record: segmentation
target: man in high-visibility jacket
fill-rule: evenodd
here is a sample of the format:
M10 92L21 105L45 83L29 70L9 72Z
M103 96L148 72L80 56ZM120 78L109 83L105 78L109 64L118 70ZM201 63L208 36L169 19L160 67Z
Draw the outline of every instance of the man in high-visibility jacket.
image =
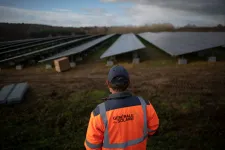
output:
M108 76L107 83L109 89L112 94L108 97L106 101L98 105L91 113L90 119L86 135L86 139L84 143L86 149L89 150L146 150L147 138L155 133L158 128L159 124L159 120L156 112L151 103L139 97L133 96L130 92L126 91L128 87L130 82L129 75L127 71L124 67L120 66L115 66L110 69Z

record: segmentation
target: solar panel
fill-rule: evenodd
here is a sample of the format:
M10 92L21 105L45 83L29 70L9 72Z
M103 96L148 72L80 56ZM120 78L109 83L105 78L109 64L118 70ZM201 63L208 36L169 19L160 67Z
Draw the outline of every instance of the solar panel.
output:
M73 48L63 52L55 55L46 59L39 61L40 62L44 62L55 59L67 56L73 55L84 51L95 46L96 45L110 38L116 34L110 34L112 35L107 35L91 41L83 44L79 46Z
M104 54L100 57L101 59L104 58L117 55L120 54L130 52L136 50L145 48L145 47L137 37L132 33L128 34L124 34L122 35L117 39L115 43L114 42L110 48L109 46L109 49L103 53Z
M18 40L8 41L0 42L0 44L12 43L21 42L27 41L36 40L36 38L35 38L33 39L28 39ZM37 39L41 39L39 38L37 38Z
M29 87L28 83L20 83L16 84L16 85L10 94L7 98L7 104L12 104L19 103L23 100L24 96L27 91Z
M0 44L13 44L18 43L16 44L20 43L32 41L44 39L48 38L50 37L43 37L45 38L40 38L26 39L18 40L8 41L0 42ZM63 37L62 35L61 37Z
M5 86L1 89L0 94L0 104L5 104L7 100L7 98L12 91L15 86L15 84L11 84L6 86Z
M0 43L0 48L2 48L13 44L17 44L15 43L6 43L4 44L3 42L1 45Z
M176 56L199 51L206 49L217 47L225 44L225 32L168 32L156 33L152 33L146 32L148 33L143 33L139 34L139 36L161 49L172 56Z
M55 45L55 46L48 47L40 50L38 50L24 54L20 55L10 58L4 59L5 60L0 60L0 64L1 63L14 60L19 59L25 57L34 56L32 55L43 53L41 52L45 52L56 48L60 48L68 45L73 44L80 41L88 39L99 36L99 35L95 36L92 36L83 38L77 39L67 42Z
M11 45L21 43L32 41L36 41L33 39L29 39L31 40L25 40L11 41L1 42L0 44L0 48Z
M37 38L35 39L29 39L25 40L11 41L3 42L0 47L1 48L2 48L14 45L21 44L34 41L46 39L48 38Z
M41 42L48 41L56 39L60 39L62 37L59 37L55 38L48 38L39 40L31 41L23 43L15 44L17 45L12 45L2 48L0 48L0 52L6 51L13 48L16 48L29 45L32 44L40 43Z
M19 51L24 50L26 49L35 47L44 45L55 42L62 41L63 40L75 38L76 37L63 37L65 38L55 39L41 43L30 45L23 47L18 48L3 52L0 52L0 55L6 54Z
M30 42L32 41L28 41L26 42L22 42L10 43L2 44L0 45L0 49L3 49L7 47L16 45L24 43ZM35 41L34 39L33 41Z

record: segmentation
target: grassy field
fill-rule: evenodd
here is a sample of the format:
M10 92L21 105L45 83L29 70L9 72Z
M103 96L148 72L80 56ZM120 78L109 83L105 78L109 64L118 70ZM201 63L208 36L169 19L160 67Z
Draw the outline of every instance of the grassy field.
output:
M93 55L87 56L84 64L78 65L75 69L59 74L53 70L45 71L40 67L30 67L20 71L8 70L0 72L0 87L7 84L26 81L30 84L30 89L23 103L12 106L0 106L0 149L7 150L23 150L32 149L36 150L43 149L65 150L69 149L80 150L84 149L83 145L85 138L87 126L91 111L96 107L96 105L102 102L101 98L106 97L109 93L105 85L105 81L109 68L105 66L105 61L97 61L89 62L93 59L98 59L107 46L103 46ZM172 59L163 52L143 41L148 48L141 51L141 56L145 56L144 61L138 65L133 65L129 63L122 63L128 70L131 75L132 84L129 88L134 94L143 96L146 99L150 100L157 112L160 120L159 134L149 139L148 145L147 149L156 150L172 150L176 149L183 150L196 149L200 150L202 149L206 150L223 149L225 141L225 123L224 119L225 113L225 62L210 63L204 62L178 66L175 62L176 60Z

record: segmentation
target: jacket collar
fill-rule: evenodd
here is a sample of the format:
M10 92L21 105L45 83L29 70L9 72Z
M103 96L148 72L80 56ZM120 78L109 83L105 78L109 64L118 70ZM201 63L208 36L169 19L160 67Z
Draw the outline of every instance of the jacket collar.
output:
M121 92L109 95L108 100L118 99L122 99L127 97L131 97L133 95L128 91L123 91L125 92Z

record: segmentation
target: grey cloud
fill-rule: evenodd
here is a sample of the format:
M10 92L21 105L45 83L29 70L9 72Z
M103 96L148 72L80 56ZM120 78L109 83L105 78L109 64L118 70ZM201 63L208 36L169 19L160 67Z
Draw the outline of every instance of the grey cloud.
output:
M100 1L109 2L132 2L142 4L157 6L163 8L170 8L170 9L186 11L196 13L208 15L221 15L225 16L225 0L102 0Z
M169 8L162 8L157 6L151 5L136 4L128 8L121 8L125 12L118 14L115 12L106 11L103 9L88 8L89 13L81 13L77 13L60 9L62 11L37 11L10 7L0 6L0 22L4 22L19 23L23 22L26 23L31 23L46 24L60 26L103 26L124 25L142 25L147 24L168 22L181 26L192 22L197 25L205 25L209 26L214 25L221 23L225 24L225 22L220 20L224 20L224 15L211 16L199 14L200 15L194 15L186 11L180 11Z
M125 15L136 23L137 23L141 25L145 24L160 23L165 23L165 22L174 24L175 25L181 26L192 23L197 25L212 26L222 23L224 24L223 17L219 16L214 16L214 17L202 14L196 15L186 11L180 11L168 8L163 9L160 7L152 5L148 5L138 4L124 10Z
M223 0L190 0L186 1L180 0L172 0L168 1L158 0L148 0L148 3L151 4L156 5L161 7L165 7L174 9L187 11L192 12L201 13L199 14L214 15L225 15L225 1Z

